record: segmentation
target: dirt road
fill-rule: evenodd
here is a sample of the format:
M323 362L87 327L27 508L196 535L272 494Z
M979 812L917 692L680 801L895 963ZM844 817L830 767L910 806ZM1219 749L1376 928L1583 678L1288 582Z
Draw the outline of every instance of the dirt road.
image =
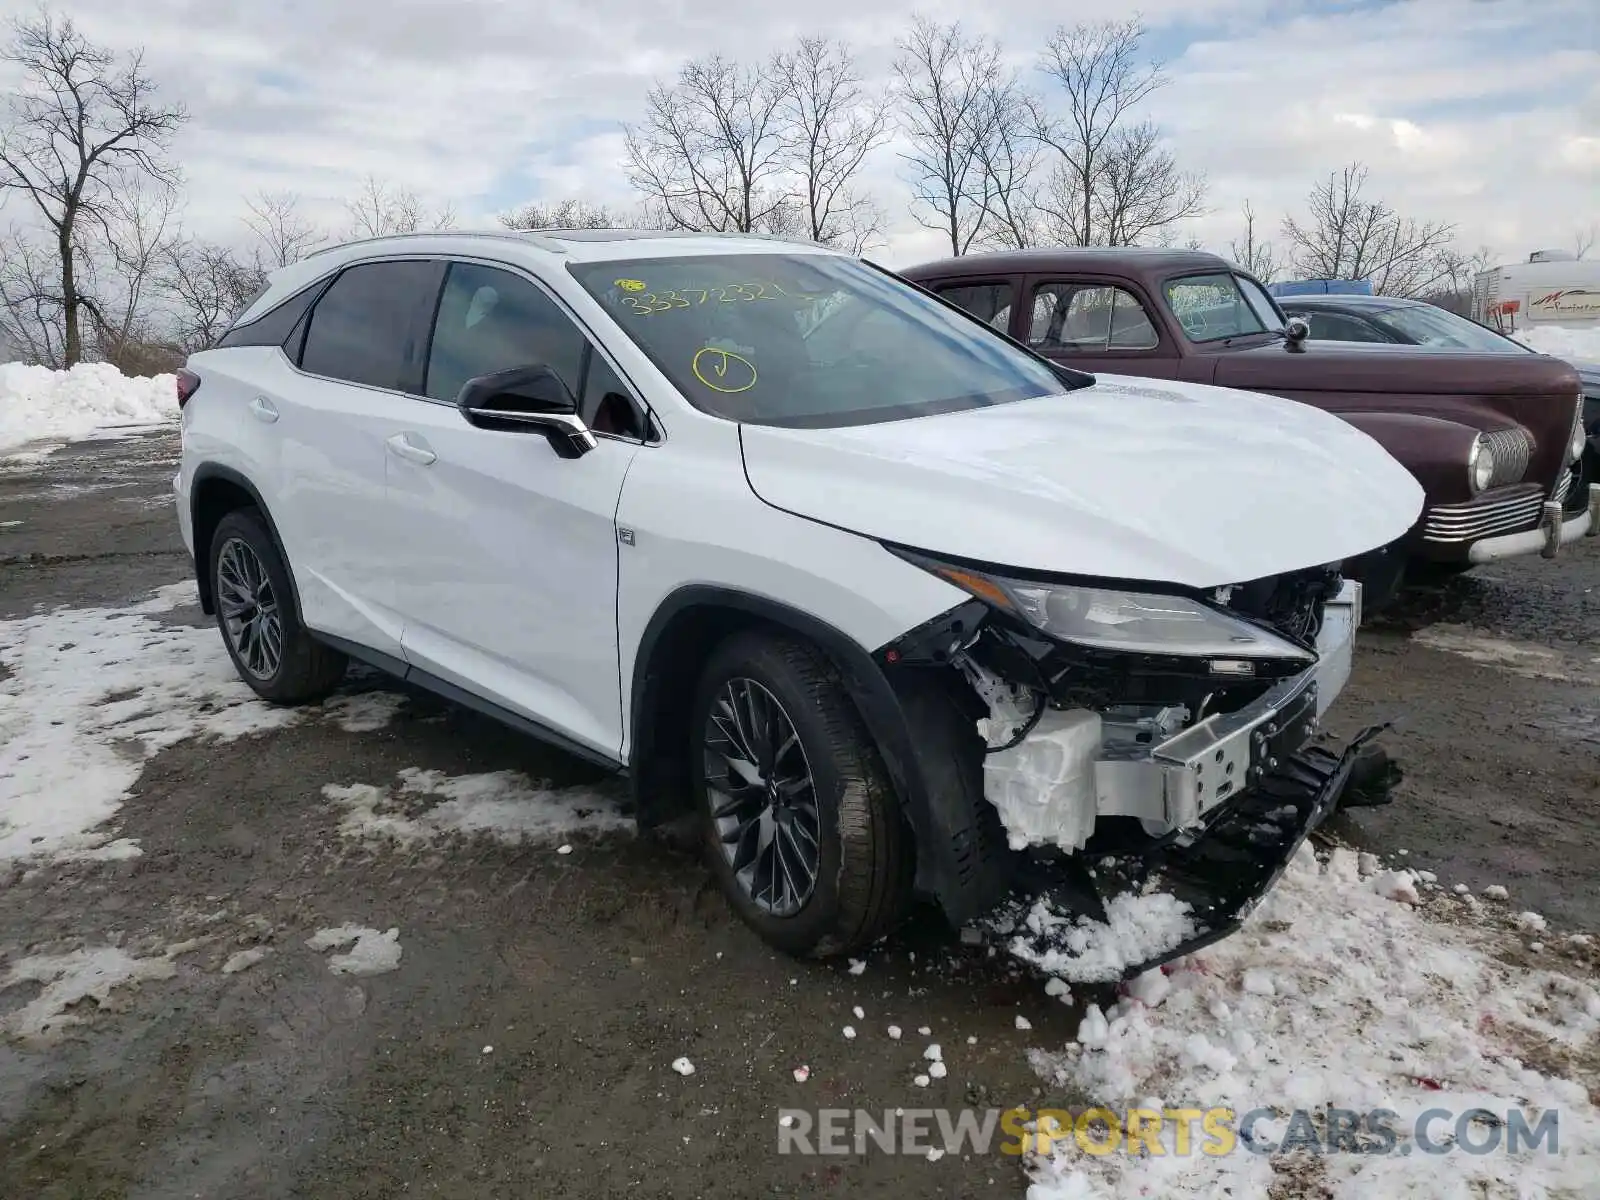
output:
M843 965L802 965L767 951L730 918L696 862L679 847L615 830L620 788L591 769L422 694L379 700L384 681L361 674L327 712L229 741L182 737L146 760L113 825L138 856L0 866L0 983L23 962L48 959L63 973L0 989L0 1019L48 1008L67 980L91 996L57 1015L43 1038L0 1043L0 1197L517 1197L834 1195L1013 1196L1025 1184L1012 1157L803 1159L776 1153L779 1108L1038 1104L1042 1095L1025 1050L1072 1040L1077 1015L990 959L964 956L925 918L854 975ZM1519 903L1570 929L1600 927L1600 648L1600 545L1561 560L1499 566L1416 601L1363 637L1356 678L1334 716L1345 727L1404 710L1409 728L1390 740L1409 774L1394 806L1343 819L1344 831L1454 882L1505 884ZM0 473L0 620L14 622L57 607L119 611L189 573L169 504L175 438L165 434L74 446ZM520 771L592 831L514 842L425 828L452 780L504 781ZM305 944L320 930L348 925L374 931L355 945L383 953L395 929L400 964L381 974L336 973L332 955ZM106 964L148 977L95 999L93 972ZM924 1045L943 1045L950 1074L915 1088ZM182 605L142 618L154 630L205 623L197 608ZM351 836L382 822L405 836ZM195 720L215 718L217 706L202 696ZM697 1068L683 1077L669 1065L683 1055Z

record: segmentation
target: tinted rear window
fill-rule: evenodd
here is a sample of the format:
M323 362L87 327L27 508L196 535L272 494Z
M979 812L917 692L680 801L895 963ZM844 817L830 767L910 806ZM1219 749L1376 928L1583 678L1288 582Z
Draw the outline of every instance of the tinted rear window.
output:
M274 308L247 323L231 327L217 342L217 348L239 346L267 346L282 345L289 334L324 287L325 281L320 281L284 301ZM240 310L244 312L259 294Z
M306 334L301 366L307 372L384 388L412 391L419 385L421 350L437 295L441 264L424 261L397 261L363 264L344 270L315 305Z

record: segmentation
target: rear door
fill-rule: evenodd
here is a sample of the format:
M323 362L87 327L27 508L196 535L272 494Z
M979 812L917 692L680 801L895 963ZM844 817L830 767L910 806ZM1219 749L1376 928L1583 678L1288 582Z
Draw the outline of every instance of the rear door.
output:
M385 493L386 441L398 427L409 392L419 387L430 318L445 266L437 261L402 259L360 263L344 269L324 291L285 349L300 369L293 386L283 390L272 421L282 430L281 485L283 506L275 515L294 569L306 625L399 659L401 623L394 609L394 578L403 569L407 532L396 523Z
M1064 365L1090 371L1172 379L1179 378L1179 351L1153 318L1143 299L1130 287L1119 281L1089 276L1040 276L1029 279L1023 316L1026 322L1017 337L1037 352Z
M454 262L438 305L422 394L405 402L405 415L389 445L387 485L393 519L404 532L406 560L396 575L396 603L404 618L403 651L409 663L613 759L619 756L622 738L616 615L618 548L615 516L626 472L645 442L646 418L629 385L560 303L529 276L489 264ZM494 431L469 424L453 403L463 384L476 376L536 363L551 367L580 402L579 410L599 444L580 458L561 458L543 431L527 428Z

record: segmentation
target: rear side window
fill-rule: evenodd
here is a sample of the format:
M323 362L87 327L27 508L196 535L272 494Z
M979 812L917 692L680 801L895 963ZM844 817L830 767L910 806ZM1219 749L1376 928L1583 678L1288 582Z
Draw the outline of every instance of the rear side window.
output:
M270 346L283 345L288 336L323 289L325 281L320 281L291 297L269 311L245 324L232 326L217 343L218 348L241 346ZM254 303L259 295L248 303ZM247 303L241 311L249 308Z
M416 392L420 380L423 351L443 264L425 261L395 261L356 265L342 272L312 309L300 365L306 372L377 387Z
M945 286L936 290L940 297L972 314L1002 333L1008 332L1015 289L1011 284L982 283Z

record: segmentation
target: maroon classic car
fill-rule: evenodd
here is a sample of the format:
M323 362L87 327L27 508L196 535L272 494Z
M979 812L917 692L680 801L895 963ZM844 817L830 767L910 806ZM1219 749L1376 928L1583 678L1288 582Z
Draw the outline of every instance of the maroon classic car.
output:
M1167 378L1273 393L1333 412L1372 436L1412 471L1427 491L1427 503L1416 525L1396 546L1388 564L1350 564L1384 593L1396 584L1401 565L1415 574L1453 572L1480 563L1536 552L1553 557L1563 545L1600 530L1600 487L1575 495L1583 440L1580 378L1570 365L1548 356L1444 353L1390 345L1359 345L1306 341L1304 323L1288 320L1258 280L1213 254L1181 250L1113 248L1039 250L966 256L917 266L900 274L1057 362L1093 372Z

